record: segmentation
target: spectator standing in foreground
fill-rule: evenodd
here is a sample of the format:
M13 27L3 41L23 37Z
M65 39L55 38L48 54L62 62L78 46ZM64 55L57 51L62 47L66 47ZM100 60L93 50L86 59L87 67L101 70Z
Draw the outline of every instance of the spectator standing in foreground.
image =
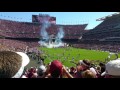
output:
M106 67L105 72L102 73L101 76L105 76L105 78L120 78L120 59L116 59L116 60L109 61L105 66Z
M38 76L38 78L44 78L44 75L46 71L46 67L44 65L40 65L37 72Z
M45 73L45 78L63 78L62 74L63 75L64 73L65 76L69 78L74 78L72 76L67 70L63 64L62 66L62 64L59 60L55 60L51 62L47 67L47 69Z
M0 78L20 78L22 76L24 69L24 67L28 64L30 60L28 56L24 53L23 52L19 52L5 51L1 51L0 54Z

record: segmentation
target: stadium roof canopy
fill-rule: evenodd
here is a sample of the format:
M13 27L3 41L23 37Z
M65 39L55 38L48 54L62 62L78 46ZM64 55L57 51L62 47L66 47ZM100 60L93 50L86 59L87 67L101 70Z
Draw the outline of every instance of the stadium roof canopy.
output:
M120 12L119 12L112 14L98 19L95 20L98 21L102 21L108 19L110 17L112 17L116 15L120 15Z

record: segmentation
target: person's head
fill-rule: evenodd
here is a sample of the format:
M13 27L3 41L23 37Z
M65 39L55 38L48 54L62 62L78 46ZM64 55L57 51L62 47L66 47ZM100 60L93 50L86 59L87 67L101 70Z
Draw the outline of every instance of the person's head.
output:
M80 60L78 65L80 65L84 68L82 69L88 69L91 65L91 63L87 60Z
M82 72L82 78L96 78L96 76L93 72L89 70L86 70Z
M102 74L105 70L105 66L102 66L101 68L101 72Z
M99 66L97 66L96 69L100 74L101 72L101 67Z
M77 65L76 70L78 71L76 72L80 72L83 71L83 67L81 65Z
M20 78L23 73L24 69L24 68L29 62L30 61L28 56L24 53L23 52L19 52L5 51L1 51L0 54L0 78Z
M103 67L101 66L105 66L105 64L101 62L100 61L99 66Z
M104 72L100 75L102 76L113 78L112 77L114 78L117 77L118 78L119 77L120 79L120 59L116 59L116 60L109 61L105 66L106 67L105 72Z
M95 68L99 71L101 71L101 67L99 66L98 66Z
M38 76L43 76L43 75L46 71L46 67L44 65L40 65L37 72L38 74Z
M50 69L50 73L53 78L57 78L61 76L60 75L62 74L62 63L60 61L56 60L55 59L52 63L51 61Z

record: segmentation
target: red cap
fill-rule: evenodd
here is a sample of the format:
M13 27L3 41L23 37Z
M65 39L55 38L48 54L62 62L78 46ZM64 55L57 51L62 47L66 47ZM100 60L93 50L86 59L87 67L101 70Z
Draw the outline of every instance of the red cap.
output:
M52 61L54 62L51 62L50 68L50 72L51 74L54 70L58 70L60 73L61 75L62 71L62 63L60 61L56 60Z

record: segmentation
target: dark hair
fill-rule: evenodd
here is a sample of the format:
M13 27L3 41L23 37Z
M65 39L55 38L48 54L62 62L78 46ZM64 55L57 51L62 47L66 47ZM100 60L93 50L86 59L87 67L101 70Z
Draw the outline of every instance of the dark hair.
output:
M52 78L56 78L60 77L60 73L61 74L59 70L55 69L57 70L54 70L51 74Z
M38 68L38 72L37 70L38 76L43 76L44 74L44 72Z
M101 62L100 61L99 66L105 66L105 64Z

